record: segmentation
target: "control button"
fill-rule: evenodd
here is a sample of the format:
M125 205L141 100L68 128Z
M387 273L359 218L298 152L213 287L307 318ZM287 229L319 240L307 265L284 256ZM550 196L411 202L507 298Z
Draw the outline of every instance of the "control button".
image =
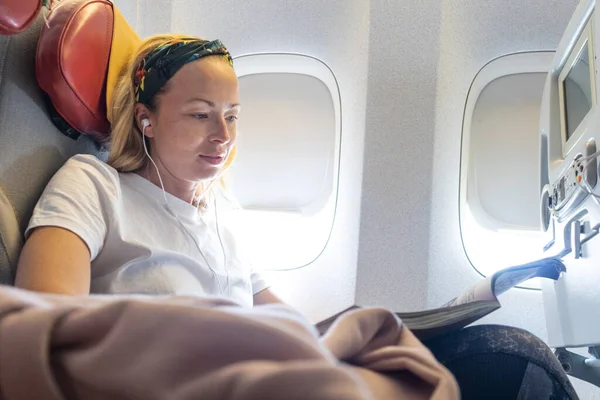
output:
M581 176L577 176L577 182L581 182Z

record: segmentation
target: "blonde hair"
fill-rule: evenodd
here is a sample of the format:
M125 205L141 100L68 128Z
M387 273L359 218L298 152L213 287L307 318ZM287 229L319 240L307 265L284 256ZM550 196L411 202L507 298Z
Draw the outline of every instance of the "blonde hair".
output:
M123 74L119 79L115 88L113 98L111 102L112 114L110 144L110 150L108 164L120 172L133 172L145 167L149 161L145 153L143 140L145 139L139 130L135 118L135 106L134 77L136 68L143 58L160 45L170 40L188 37L190 35L168 34L158 34L150 37L143 41L136 53L130 60ZM223 174L231 165L235 157L236 151L236 146L232 147L221 171L218 183L224 187L224 179ZM197 195L203 194L207 184L198 184ZM150 103L151 108L155 106L155 97Z

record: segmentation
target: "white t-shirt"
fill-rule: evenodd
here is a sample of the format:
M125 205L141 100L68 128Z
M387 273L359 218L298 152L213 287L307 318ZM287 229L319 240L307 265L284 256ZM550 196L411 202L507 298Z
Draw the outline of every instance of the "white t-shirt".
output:
M225 296L246 306L253 306L253 295L267 287L266 282L241 259L232 234L219 220L219 201L201 215L195 207L166 192L169 207L165 207L162 189L134 173L120 173L92 155L76 155L67 161L49 182L36 206L25 234L26 238L34 227L55 226L67 229L78 235L87 245L91 254L91 292L106 294L156 294Z

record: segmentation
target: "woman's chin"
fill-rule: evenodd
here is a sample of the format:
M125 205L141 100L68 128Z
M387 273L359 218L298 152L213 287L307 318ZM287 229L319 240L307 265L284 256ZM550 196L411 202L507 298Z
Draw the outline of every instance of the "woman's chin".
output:
M220 168L198 168L195 172L194 170L193 179L191 180L198 181L203 181L212 180L218 177L220 172Z

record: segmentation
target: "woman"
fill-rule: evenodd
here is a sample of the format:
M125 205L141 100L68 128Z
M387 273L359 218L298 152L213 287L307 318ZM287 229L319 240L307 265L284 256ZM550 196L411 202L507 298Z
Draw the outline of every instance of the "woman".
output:
M158 35L145 40L117 85L112 105L112 127L110 153L107 164L90 155L75 155L60 169L47 186L35 209L25 234L27 240L20 257L15 286L36 291L76 295L92 293L131 293L226 296L246 306L279 301L259 275L252 272L238 256L232 235L219 222L216 185L235 156L236 126L239 112L238 85L230 54L220 41L211 41L174 35Z

